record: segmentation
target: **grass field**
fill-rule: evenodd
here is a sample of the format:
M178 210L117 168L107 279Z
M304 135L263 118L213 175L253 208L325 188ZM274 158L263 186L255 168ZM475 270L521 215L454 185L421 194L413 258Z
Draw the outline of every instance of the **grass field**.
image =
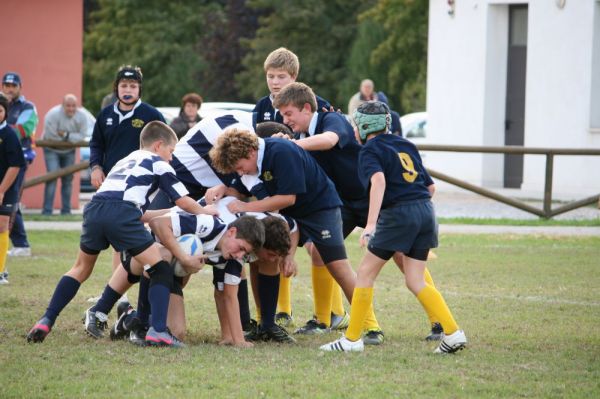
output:
M470 341L467 349L455 355L433 356L434 345L423 341L429 327L423 310L403 284L401 276L393 264L386 267L376 283L375 309L387 339L382 347L368 347L363 354L320 353L317 346L337 337L335 333L317 337L299 337L297 346L261 344L250 350L217 347L218 325L212 299L211 273L196 274L186 291L189 336L187 349L173 350L134 347L126 342L95 341L84 334L80 318L88 305L86 298L99 294L109 277L110 256L104 253L92 276L57 321L54 329L42 345L27 345L24 334L43 313L59 276L70 267L77 250L78 232L30 232L35 257L28 259L9 259L10 285L0 287L0 398L109 397L141 397L366 398L411 397L438 398L461 397L571 397L592 398L600 396L600 238L555 238L534 236L442 235L437 260L429 262L433 277ZM312 315L310 276L307 257L299 250L300 275L294 280L293 301L297 325ZM347 240L351 259L355 267L361 257L354 235Z

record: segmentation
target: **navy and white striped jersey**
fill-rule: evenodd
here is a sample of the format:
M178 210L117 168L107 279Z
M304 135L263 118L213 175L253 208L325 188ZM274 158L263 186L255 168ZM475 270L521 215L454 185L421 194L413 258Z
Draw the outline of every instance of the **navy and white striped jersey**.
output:
M173 207L170 212L173 233L175 237L187 234L196 234L200 239L202 243L203 253L208 256L205 263L218 268L224 268L227 261L222 255L221 251L217 249L217 245L227 229L227 225L224 221L217 217L203 214L199 215L190 214L177 207Z
M237 176L234 174L222 175L213 168L208 153L213 146L218 136L222 134L227 128L237 128L254 132L251 113L240 111L231 111L226 114L217 117L205 118L189 130L176 146L171 163L178 177L192 193L205 188L210 188L220 184L230 185Z
M183 184L178 180L172 167L157 155L146 150L136 150L118 162L109 173L92 200L119 200L133 202L144 212L159 189L165 192L173 202L189 193Z

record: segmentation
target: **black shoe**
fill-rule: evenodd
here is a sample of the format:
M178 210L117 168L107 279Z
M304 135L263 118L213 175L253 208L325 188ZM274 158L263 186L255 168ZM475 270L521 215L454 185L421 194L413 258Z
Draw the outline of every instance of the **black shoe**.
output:
M133 308L128 301L122 301L117 303L117 319L120 318L123 313L127 313L130 309L134 309Z
M53 324L49 318L44 317L38 321L29 332L27 336L27 341L31 343L42 343L51 330Z
M441 340L444 336L443 328L442 327L440 323L433 323L432 325L430 334L424 339L427 341L437 341Z
M308 320L305 326L299 328L293 333L297 334L310 335L322 334L330 331L324 323L319 323L316 319Z
M256 332L258 325L257 321L253 319L249 319L251 320L243 325L242 324L242 329L244 333L244 335L254 332Z
M132 314L135 314L135 310L129 305L127 309L122 312L118 309L119 318L112 328L110 330L110 339L113 340L125 339L127 337L128 333L132 328L126 328L125 324L127 319L132 319Z
M104 330L106 330L108 326L108 316L104 313L92 311L90 308L85 311L83 320L87 334L91 336L96 339L104 338Z
M289 335L289 333L282 327L276 324L266 329L259 327L259 335L261 340L267 342L271 341L279 343L293 344L296 343L296 339Z
M130 330L129 335L129 342L135 345L140 346L146 346L146 334L149 328L148 326L142 326L140 319L136 317L139 324Z
M382 330L371 330L367 331L363 338L363 341L364 345L380 345L383 343L384 339L384 334Z

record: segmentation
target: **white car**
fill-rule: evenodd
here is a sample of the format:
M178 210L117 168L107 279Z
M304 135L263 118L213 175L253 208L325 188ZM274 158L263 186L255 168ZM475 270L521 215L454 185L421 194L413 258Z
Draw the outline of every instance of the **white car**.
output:
M417 144L426 142L427 134L427 112L417 112L404 115L400 118L400 120L404 137L409 140Z
M204 102L201 106L199 112L200 117L203 118L219 114L223 114L224 111L236 110L251 112L254 108L256 104L231 102ZM156 107L163 115L167 124L169 124L179 115L180 107Z

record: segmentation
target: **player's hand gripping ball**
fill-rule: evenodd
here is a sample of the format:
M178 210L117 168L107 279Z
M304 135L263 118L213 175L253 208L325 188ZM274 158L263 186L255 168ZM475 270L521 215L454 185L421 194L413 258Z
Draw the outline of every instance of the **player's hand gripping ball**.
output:
M185 234L176 239L182 250L188 255L192 256L197 255L203 255L203 250L201 240L194 234ZM189 274L176 257L174 259L173 264L174 270L174 274L179 277L184 277L189 275Z

